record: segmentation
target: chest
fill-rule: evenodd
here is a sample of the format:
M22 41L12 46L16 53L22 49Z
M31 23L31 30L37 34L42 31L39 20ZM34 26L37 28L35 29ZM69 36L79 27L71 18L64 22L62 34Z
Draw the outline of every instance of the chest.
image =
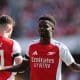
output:
M43 57L48 58L58 58L59 56L59 48L56 46L51 44L45 45L41 45L37 44L39 45L35 45L31 47L30 46L30 50L29 53L30 57L42 57L45 58Z

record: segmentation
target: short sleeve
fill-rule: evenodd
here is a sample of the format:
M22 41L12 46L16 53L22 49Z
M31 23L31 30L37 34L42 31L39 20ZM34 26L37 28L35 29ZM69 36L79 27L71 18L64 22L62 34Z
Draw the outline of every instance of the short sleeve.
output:
M67 66L73 63L74 62L75 62L68 48L66 47L68 46L66 46L62 43L60 47L60 55L62 60Z
M29 43L26 47L26 54L29 58L29 50L31 43Z
M13 47L13 54L20 53L21 55L21 48L18 42L14 40Z

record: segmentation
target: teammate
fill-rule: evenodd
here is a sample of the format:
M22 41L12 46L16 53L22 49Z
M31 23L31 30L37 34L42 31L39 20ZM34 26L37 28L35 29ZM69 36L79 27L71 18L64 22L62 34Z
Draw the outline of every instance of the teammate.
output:
M47 15L40 17L39 20L38 24L39 30L40 39L33 41L31 43L27 48L27 56L29 57L30 61L30 80L61 80L61 69L62 61L70 68L75 71L80 72L80 64L77 64L73 58L68 48L62 43L53 39L52 35L54 32L56 22L55 21L54 17ZM19 66L25 66L26 62L22 62L24 63L24 65L20 65L14 66L11 68L12 70L16 70L14 68L16 67L17 69L21 67ZM26 76L27 77L26 75L25 80L26 80ZM27 69L27 64L26 67ZM10 70L10 69L6 69L9 70Z
M71 55L71 54L68 48L62 43L53 39L52 34L54 33L55 25L56 24L55 20L53 16L46 15L41 17L40 16L38 24L39 30L40 39L38 40L36 40L31 43L27 52L29 54L27 54L30 58L30 71L31 69L30 75L30 79L33 80L61 80L61 67L62 61L70 68L75 71L79 71L80 73L80 65L76 63L72 56Z
M13 64L21 64L22 63L21 48L19 44L17 43L19 42L14 41L16 40L10 39L13 29L14 25L15 27L15 22L10 16L6 15L1 15L0 18L0 68L3 68L5 66L11 66ZM14 80L14 78L13 73L10 72L0 71L0 80ZM13 60L14 58L14 62Z

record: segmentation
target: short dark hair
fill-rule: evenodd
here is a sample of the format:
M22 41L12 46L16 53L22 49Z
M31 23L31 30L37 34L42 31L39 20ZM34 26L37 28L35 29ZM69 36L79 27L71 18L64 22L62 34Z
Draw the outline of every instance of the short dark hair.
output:
M42 20L48 20L54 24L55 25L56 24L56 20L55 20L54 16L48 15L43 15L45 16L41 16L39 19L39 21Z
M1 25L6 24L12 24L14 26L15 25L15 21L12 19L13 18L7 15L1 15L0 18L0 23Z

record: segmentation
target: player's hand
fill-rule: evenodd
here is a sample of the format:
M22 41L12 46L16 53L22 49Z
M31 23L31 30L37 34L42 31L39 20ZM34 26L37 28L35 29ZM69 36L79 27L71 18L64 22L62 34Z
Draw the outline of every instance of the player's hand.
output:
M17 58L16 56L14 60L16 64L20 64L24 61L23 60L22 56L18 56Z

